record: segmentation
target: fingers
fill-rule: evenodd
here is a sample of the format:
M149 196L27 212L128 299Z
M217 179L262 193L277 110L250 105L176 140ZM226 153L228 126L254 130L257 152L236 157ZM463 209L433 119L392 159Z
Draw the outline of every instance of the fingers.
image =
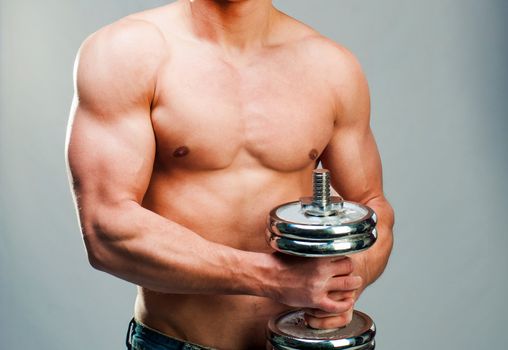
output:
M334 300L329 297L325 298L315 307L305 309L305 311L309 310L309 314L310 314L316 317L325 317L329 316L338 315L350 310L354 307L355 299L353 298L343 298L339 300Z
M328 282L328 289L330 292L341 291L339 292L350 291L354 291L358 289L362 286L363 281L362 277L358 276L349 275L347 276L338 276L331 278Z
M327 283L326 287L327 291L325 296L319 298L319 301L315 302L310 309L318 309L324 312L320 313L316 311L309 311L309 314L317 316L319 314L322 318L325 314L340 314L353 307L354 301L356 291L362 286L363 280L360 276L355 276L350 275L346 276L340 276L331 278Z
M347 257L341 257L339 258L334 258L331 262L333 265L333 272L334 276L348 275L352 273L354 270L354 266L353 261L351 258Z
M308 325L313 328L318 329L331 329L343 327L347 326L351 322L353 315L353 310L351 309L339 315L328 317L318 318L311 315L305 314L304 318Z
M329 291L327 297L322 302L318 309L315 308L305 309L305 320L310 327L318 329L333 329L347 326L351 322L353 315L353 308L355 301L354 297L355 291L362 287L363 279L359 276L347 275L332 277L328 282L328 286Z
M311 308L303 309L306 314L315 318L325 318L339 315L352 309L354 305L354 298L347 298L342 300L335 303L334 309L333 313L327 312L319 309Z
M352 259L348 257L313 259L274 255L277 260L278 274L277 282L269 296L281 303L294 307L304 307L322 310L324 313L317 312L313 314L325 319L325 313L338 315L343 313L350 307L345 299L354 299L357 292L362 285L362 277L352 275L354 268Z
M355 295L356 291L348 291L344 292L340 291L335 291L333 292L329 292L328 295L329 298L336 301L339 301L347 299L355 299Z

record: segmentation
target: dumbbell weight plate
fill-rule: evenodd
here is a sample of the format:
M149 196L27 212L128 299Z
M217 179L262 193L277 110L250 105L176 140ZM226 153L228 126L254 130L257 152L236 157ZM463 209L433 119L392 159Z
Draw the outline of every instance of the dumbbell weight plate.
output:
M274 350L313 350L317 349L322 350L334 349L349 350L372 350L376 347L374 339L376 332L375 326L371 318L367 315L358 311L354 311L353 318L350 324L344 328L325 330L318 330L310 328L306 324L304 318L304 312L300 310L285 312L269 322L267 330L267 337Z
M340 200L336 197L332 197L331 209L337 214L325 216L313 216L306 213L304 200L287 203L274 208L268 216L268 225L267 240L270 246L278 251L293 255L308 257L341 256L365 250L374 244L377 238L377 233L375 229L377 218L373 210L361 204Z

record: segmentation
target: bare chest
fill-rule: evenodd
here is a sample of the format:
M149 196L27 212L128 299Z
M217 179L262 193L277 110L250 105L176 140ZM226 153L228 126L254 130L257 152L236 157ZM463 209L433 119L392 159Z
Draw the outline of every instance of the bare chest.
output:
M304 168L317 159L330 140L334 120L331 95L310 67L300 64L296 58L282 54L267 55L239 67L201 53L176 55L160 69L157 83L156 102L152 111L152 120L157 143L157 165L165 167L182 167L200 170L220 169L234 166L245 167L258 165L280 171L294 171Z

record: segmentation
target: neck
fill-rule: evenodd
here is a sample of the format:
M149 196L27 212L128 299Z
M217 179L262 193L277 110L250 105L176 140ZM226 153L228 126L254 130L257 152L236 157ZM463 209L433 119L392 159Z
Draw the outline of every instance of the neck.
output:
M186 16L190 24L195 35L201 38L215 43L226 48L241 50L262 46L267 40L271 28L273 24L276 12L271 0L238 0L234 1L222 0L181 0L184 4Z

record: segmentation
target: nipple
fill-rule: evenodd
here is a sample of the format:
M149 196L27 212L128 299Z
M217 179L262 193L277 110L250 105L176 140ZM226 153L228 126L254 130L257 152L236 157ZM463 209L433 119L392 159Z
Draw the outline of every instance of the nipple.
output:
M178 147L173 153L173 156L177 158L180 158L186 156L190 151L188 147L186 146L180 146L182 147Z
M317 150L316 149L312 149L309 153L309 158L312 160L316 160L318 158L319 154Z

